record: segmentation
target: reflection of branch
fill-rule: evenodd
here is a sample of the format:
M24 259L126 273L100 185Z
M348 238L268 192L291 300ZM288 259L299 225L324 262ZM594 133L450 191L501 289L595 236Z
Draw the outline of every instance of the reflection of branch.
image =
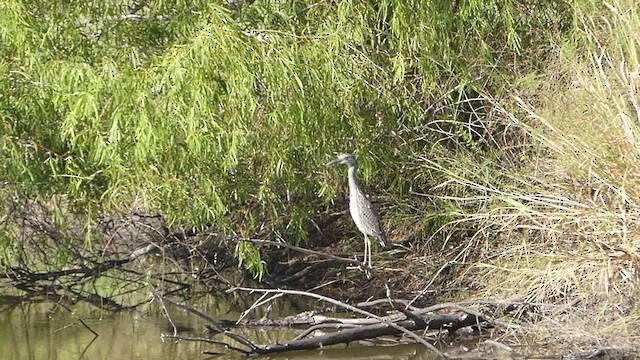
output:
M229 349L242 353L250 356L251 352L231 345L225 342L221 341L214 340L206 338L189 337L185 337L174 335L170 335L162 334L161 337L162 340L168 339L172 339L190 341L196 341L209 343L223 346Z
M208 327L214 331L222 334L240 343L249 348L251 353L259 353L263 350L249 340L240 335L234 333L225 329L218 324L216 320L199 310L185 304L177 303L169 299L156 294L154 294L154 297L162 302L167 302L175 306L183 309L209 322ZM236 348L226 343L220 342L230 349L247 353L247 351ZM163 337L168 337L167 335L163 335Z
M99 335L81 319L81 318L74 314L74 312L61 302L58 302L58 305L66 309L70 314L74 315L79 323L88 330L92 333L94 334L94 338L98 337Z
M199 310L185 304L178 303L171 300L158 294L153 294L154 298L159 300L162 302L167 302L175 306L183 309L207 321L216 331L220 332L224 332L225 330L217 324L216 320L204 313Z
M109 277L107 273L115 269L126 270L122 269L123 265L136 260L155 250L156 245L146 245L121 258L98 261L85 257L78 253L74 253L74 249L70 246L69 250L82 264L70 269L44 272L35 272L23 267L10 267L4 272L0 273L0 279L8 279L12 281L12 286L27 293L31 296L39 296L44 295L50 298L58 297L62 298L68 295L75 298L97 306L110 308L118 311L124 307L110 298L101 296L98 292L92 293L85 290L84 284L104 276ZM47 234L47 229L39 228ZM49 233L54 238L54 233Z

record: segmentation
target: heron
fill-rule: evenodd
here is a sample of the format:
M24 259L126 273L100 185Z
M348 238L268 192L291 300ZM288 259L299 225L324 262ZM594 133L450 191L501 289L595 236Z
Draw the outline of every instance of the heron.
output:
M349 208L352 218L358 229L365 236L365 246L363 264L367 265L368 258L368 267L371 268L371 244L369 237L376 237L383 248L388 248L388 243L379 217L372 205L360 187L357 180L356 171L357 166L356 157L352 154L345 153L337 155L337 158L327 163L327 167L342 164L347 165L348 169L349 195Z

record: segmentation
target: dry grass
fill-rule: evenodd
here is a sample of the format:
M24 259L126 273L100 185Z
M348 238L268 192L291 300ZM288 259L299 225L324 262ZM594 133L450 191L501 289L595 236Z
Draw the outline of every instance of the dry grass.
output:
M544 304L529 334L542 341L571 341L576 347L610 343L630 343L636 340L635 330L639 325L640 308L635 301L640 292L637 281L640 261L640 110L640 19L635 1L617 0L607 4L605 13L595 3L578 9L577 18L583 31L575 43L563 44L555 63L540 77L542 84L532 93L514 97L518 106L525 116L501 108L500 115L510 123L523 127L542 150L533 155L524 173L520 167L503 176L511 181L490 185L460 176L459 172L429 163L430 167L446 174L447 180L439 188L463 187L476 196L442 197L460 204L484 203L480 212L469 213L447 226L456 227L467 221L482 225L456 259L464 259L468 265L456 281L476 291L473 296L485 298L520 299L531 303ZM525 98L536 98L535 106L528 103Z

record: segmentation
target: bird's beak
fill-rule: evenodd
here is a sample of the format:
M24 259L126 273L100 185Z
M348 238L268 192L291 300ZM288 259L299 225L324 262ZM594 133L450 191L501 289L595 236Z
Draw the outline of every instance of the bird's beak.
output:
M335 159L326 164L327 167L332 166L339 164L343 163L342 162L342 159L338 158Z

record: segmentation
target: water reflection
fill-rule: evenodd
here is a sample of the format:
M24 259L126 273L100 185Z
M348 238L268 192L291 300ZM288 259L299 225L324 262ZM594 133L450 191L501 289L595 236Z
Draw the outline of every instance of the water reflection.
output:
M366 360L364 359L381 360L391 360L389 359L400 360L408 359L415 360L434 360L439 358L430 355L423 346L413 345L375 346L353 346L341 348L322 349L310 351L280 354L267 357L270 359L294 359L298 360L303 359L308 359L312 360L317 359L330 360L335 359Z
M73 306L74 315L55 303L25 303L0 313L0 320L4 326L0 327L0 358L17 360L30 359L44 360L93 359L202 359L210 357L201 353L206 351L224 354L223 359L240 359L245 357L233 353L221 346L199 342L183 341L161 341L161 334L173 334L174 330L163 314L159 304L151 304L143 311L132 311L113 314L88 305L77 304ZM334 348L274 355L262 358L277 359L433 359L423 347L415 345L394 346L353 344L349 347L339 346ZM294 337L299 332L293 329L255 328L242 328L233 330L260 345L286 341ZM204 337L205 324L203 320L182 310L167 308L180 336L189 337ZM201 304L211 316L237 319L237 313L224 306L214 304L215 299L209 299L208 304ZM100 336L95 337L90 331L78 322L79 317ZM290 304L283 303L277 313L286 313ZM213 339L226 340L222 335L216 335Z
M201 351L206 350L203 344L182 342L174 343L160 343L160 334L166 330L167 321L161 317L138 315L132 312L111 314L83 306L75 306L77 315L92 329L100 335L97 337L78 322L75 316L52 303L42 303L38 304L24 304L0 315L0 320L4 325L0 331L0 348L6 352L0 357L19 360L26 359L112 359L116 358L139 359L165 359L174 357L178 354L185 359L202 359ZM185 318L185 324L190 321Z

